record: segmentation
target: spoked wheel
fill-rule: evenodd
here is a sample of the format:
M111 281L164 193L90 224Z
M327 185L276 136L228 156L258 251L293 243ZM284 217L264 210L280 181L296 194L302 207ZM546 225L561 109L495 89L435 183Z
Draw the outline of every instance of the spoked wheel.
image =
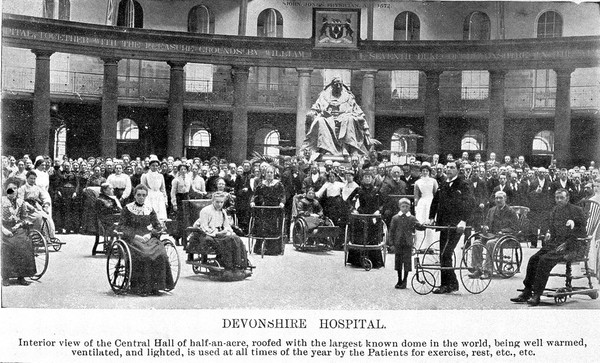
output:
M562 295L560 296L556 296L555 295L554 300L557 305L562 305L567 301L568 297L568 295Z
M293 232L293 244L296 249L301 250L302 246L305 242L307 238L307 228L306 223L303 218L298 218L296 222L294 223Z
M196 274L200 274L201 272L201 266L197 265L193 264L195 265L192 265L192 269L195 275Z
M46 238L38 231L31 229L29 232L29 237L31 240L33 247L35 264L36 266L36 274L30 277L33 280L39 280L43 275L46 271L48 266L49 261L49 257L48 244Z
M422 265L425 269L432 268L431 272L434 276L436 281L440 281L441 277L441 273L440 266L441 268L440 257L440 241L436 241L429 245L423 252L422 261ZM456 257L453 251L452 267L456 267Z
M51 238L51 243L54 250L58 252L61 248L63 243L57 238Z
M365 257L361 258L361 265L366 271L370 271L371 270L373 266L372 262L369 258Z
M422 295L426 295L432 292L435 286L436 281L433 273L430 272L419 267L416 272L413 276L411 281L411 285L413 289L417 294Z
M116 294L122 294L128 290L131 279L132 268L131 267L131 253L126 243L121 240L115 240L109 247L107 253L107 277L112 290Z
M484 262L489 257L489 253L486 247L481 244L473 244L465 249L461 260L460 277L463 285L467 291L473 294L478 294L484 291L489 286L491 279L492 271L486 271L483 266Z
M493 252L493 260L496 271L504 278L510 278L520 271L520 268L522 260L522 250L519 242L512 237L506 237L497 242Z
M173 280L173 287L169 289L165 289L165 291L169 291L173 289L176 285L180 276L181 267L178 252L174 243L169 239L164 239L162 240L168 259Z

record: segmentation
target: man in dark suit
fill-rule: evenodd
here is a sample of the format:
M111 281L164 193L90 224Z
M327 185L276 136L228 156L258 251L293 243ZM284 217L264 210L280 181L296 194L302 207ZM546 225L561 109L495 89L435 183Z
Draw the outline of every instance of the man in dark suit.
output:
M585 237L586 233L586 219L582 208L568 203L569 193L564 189L560 189L555 192L555 199L556 205L552 211L550 222L550 229L543 247L528 260L526 276L523 282L524 286L523 292L518 296L511 299L511 301L521 303L526 302L532 306L537 306L540 302L540 297L544 290L551 271L555 265L577 249L577 238Z
M548 228L548 221L552 205L552 196L550 192L550 180L545 175L546 171L544 168L540 168L531 182L530 189L528 196L530 212L528 215L530 222L531 230L529 236L530 243L533 248L537 247L538 229L543 236L544 236Z
M490 205L494 205L495 196L496 191L501 191L507 194L507 203L512 204L513 195L513 191L507 183L507 177L504 173L499 176L499 183L492 191L492 193L490 197Z
M572 189L570 199L570 203L575 204L579 203L579 202L585 198L587 194L586 193L585 189L581 182L581 176L579 173L575 173L574 175L573 173L572 184Z
M449 162L446 166L448 179L439 188L433 199L429 217L432 223L435 223L440 226L449 226L456 227L456 229L445 229L440 232L440 250L441 280L440 288L432 291L437 294L444 294L459 290L458 282L454 270L450 269L444 269L444 267L449 268L453 266L452 261L454 250L458 242L466 227L466 223L470 218L475 206L475 202L468 182L458 177L458 170L456 162Z
M508 184L510 189L512 192L512 198L508 201L511 206L527 206L526 192L526 188L519 182L517 172L512 172L509 176Z
M471 225L477 228L483 224L485 215L487 209L488 203L488 192L485 181L480 177L480 168L474 168L471 176L470 183L475 201L476 206L474 212L472 216L472 221Z
M572 184L570 180L568 178L568 172L566 168L563 168L558 171L556 180L555 180L551 183L550 190L551 195L554 195L555 191L559 189L564 189L571 193L572 189Z
M302 186L302 191L305 192L312 187L313 189L318 191L326 182L326 178L319 173L319 166L315 163L310 166L310 175L306 176L303 181Z

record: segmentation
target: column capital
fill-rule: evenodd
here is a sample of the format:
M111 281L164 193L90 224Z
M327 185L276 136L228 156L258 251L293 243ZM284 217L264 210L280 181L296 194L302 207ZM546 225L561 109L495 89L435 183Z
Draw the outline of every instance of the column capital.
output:
M361 69L359 70L363 73L363 77L374 77L375 75L378 71L378 69Z
M299 76L310 76L312 73L314 69L312 68L296 68L296 70Z
M436 70L427 69L426 70L422 70L425 74L427 78L438 78L443 72L443 70L439 70L435 69Z
M187 63L188 62L180 61L167 61L167 63L171 68L172 69L183 69Z
M32 49L31 52L34 53L37 59L41 59L48 58L48 60L51 56L51 55L55 53L54 51L46 50L40 50Z
M121 60L120 58L112 57L101 57L103 58L99 58L104 62L104 65L117 65L120 60Z
M504 77L508 72L507 70L499 69L490 69L488 71L491 77Z
M574 68L557 68L553 70L555 70L557 77L570 77L571 75L575 70Z

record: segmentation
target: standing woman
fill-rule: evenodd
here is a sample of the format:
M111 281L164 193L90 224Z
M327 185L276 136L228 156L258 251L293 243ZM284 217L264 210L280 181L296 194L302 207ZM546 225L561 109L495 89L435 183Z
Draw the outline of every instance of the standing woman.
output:
M36 269L34 255L34 250L32 242L29 238L27 230L24 226L26 215L30 212L34 212L34 208L22 199L17 197L17 181L9 179L3 189L3 194L1 203L2 211L2 240L1 257L2 267L1 271L2 279L2 285L6 286L10 285L9 278L17 278L18 285L26 285L30 284L24 278L36 275Z
M430 209L434 196L438 189L438 185L437 180L431 177L431 169L428 164L424 163L420 168L421 176L415 183L414 190L415 216L420 224L428 223ZM415 233L416 237L415 248L426 248L434 242L434 230L424 231L417 230Z
M176 217L178 226L178 231L174 238L178 241L184 234L184 230L187 226L184 225L183 202L184 201L189 199L191 184L191 179L188 175L189 166L185 163L181 163L177 169L177 175L172 181L170 194L171 198L171 202L176 213Z
M252 197L250 207L261 206L279 206L282 210L277 212L278 218L271 218L275 216L269 212L264 213L255 218L255 231L259 231L258 233L263 236L276 236L281 234L281 222L280 213L282 213L285 202L285 191L282 183L278 180L274 179L275 172L273 166L268 166L264 169L265 174L265 178L261 183L256 186L255 192ZM274 255L283 253L281 240L265 240L265 254ZM254 252L260 254L260 244L256 243L254 247Z
M330 172L326 175L327 181L315 194L317 198L321 199L323 208L323 214L327 217L331 219L336 226L340 226L340 221L344 220L347 209L341 195L345 184L336 180L337 178L334 172Z
M110 174L107 178L106 182L110 184L113 188L114 194L119 200L123 204L128 200L131 193L132 187L131 180L129 176L123 172L123 166L120 164L116 164L114 168L114 173Z
M158 295L160 290L170 290L174 288L174 283L167 254L163 244L159 239L161 226L156 213L149 203L145 203L149 191L145 185L141 184L134 189L134 197L135 201L126 205L121 214L119 228L123 233L123 238L130 248L132 255L131 291L142 296L150 294ZM149 225L153 227L149 230Z
M49 192L49 188L50 182L49 175L47 171L46 164L45 160L42 158L38 158L34 165L34 171L37 177L36 180L36 184L41 188L47 192Z
M156 213L158 219L163 221L167 219L167 206L168 202L167 197L164 177L158 170L160 163L158 159L154 156L149 163L150 169L147 173L142 175L140 185L144 185L148 189L147 194L147 198L144 198L148 204Z

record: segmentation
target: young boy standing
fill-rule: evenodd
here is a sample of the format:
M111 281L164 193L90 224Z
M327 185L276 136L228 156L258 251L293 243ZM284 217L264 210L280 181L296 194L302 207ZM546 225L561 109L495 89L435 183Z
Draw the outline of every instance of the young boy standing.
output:
M398 201L400 210L392 219L389 230L389 239L388 244L395 246L395 269L398 275L398 281L394 288L399 289L406 289L407 281L408 274L411 269L412 248L414 243L414 238L413 234L416 228L421 229L421 225L415 217L410 214L410 202L407 198L403 198Z

